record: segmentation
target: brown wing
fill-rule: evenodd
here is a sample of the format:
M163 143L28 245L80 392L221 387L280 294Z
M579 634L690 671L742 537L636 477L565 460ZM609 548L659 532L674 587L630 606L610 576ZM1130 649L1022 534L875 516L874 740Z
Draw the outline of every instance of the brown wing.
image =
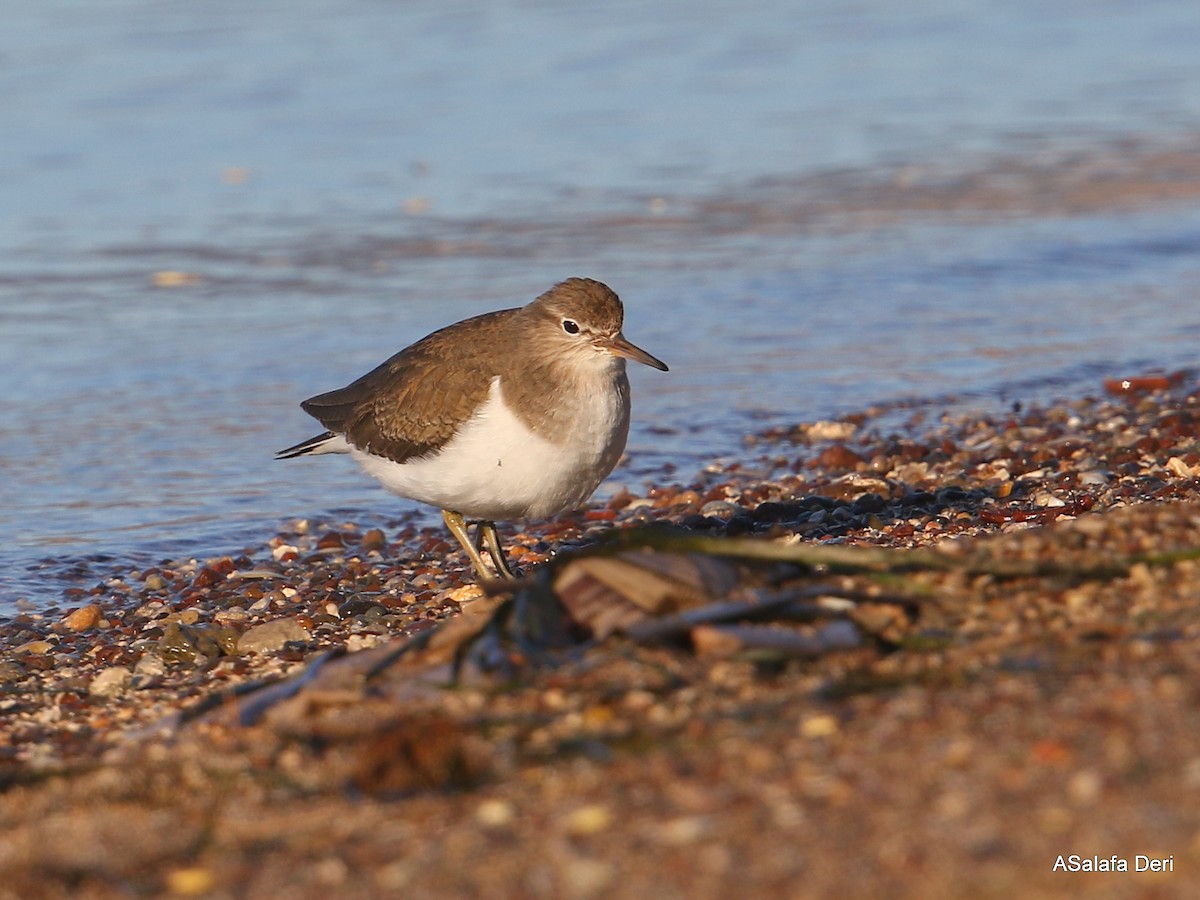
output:
M300 406L332 432L344 435L354 447L400 463L435 452L452 438L462 423L473 415L487 397L491 381L503 363L504 336L516 310L504 310L472 318L435 332L400 352L348 386L304 400Z

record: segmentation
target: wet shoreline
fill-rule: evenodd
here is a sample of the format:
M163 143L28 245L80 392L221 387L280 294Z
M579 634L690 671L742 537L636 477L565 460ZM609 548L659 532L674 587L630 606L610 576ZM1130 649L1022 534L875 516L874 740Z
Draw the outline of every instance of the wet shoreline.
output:
M1112 380L1090 396L988 417L878 408L750 436L742 458L635 496L629 493L513 535L510 560L533 574L585 565L608 535L663 534L709 546L766 547L780 554L830 553L816 566L718 562L645 568L625 586L630 598L671 570L704 595L772 603L798 621L726 626L706 612L664 643L661 624L625 625L634 644L609 636L548 666L509 646L498 674L472 673L457 690L445 691L447 650L419 650L397 665L395 648L481 626L497 603L470 583L467 561L440 530L400 522L386 531L345 521L297 522L239 555L140 569L113 563L102 582L54 610L11 615L0 622L0 810L10 837L0 865L16 888L62 897L82 886L101 897L128 884L143 892L272 891L286 884L314 897L328 877L349 892L404 887L440 891L507 882L532 865L560 889L581 883L626 884L791 886L953 885L982 871L1006 884L1045 887L1044 848L1096 842L1101 822L1124 844L1176 855L1176 872L1195 872L1194 816L1148 822L1147 811L1167 809L1197 724L1188 684L1200 627L1192 598L1200 568L1200 382L1192 372ZM606 617L621 600L585 580L554 583L573 611ZM854 874L794 854L797 833L825 854L859 853ZM406 839L421 855L395 854L381 820L423 823ZM304 863L314 855L359 863L327 872ZM586 851L595 864L582 868L549 837ZM665 850L666 868L635 849L646 841ZM881 550L894 574L872 573ZM893 835L865 856L854 846ZM716 867L683 864L698 851ZM918 849L938 841L936 860ZM118 815L128 836L110 833ZM336 836L317 823L339 820Z
M1191 364L1194 219L1187 206L1200 184L1200 158L1185 135L957 160L754 180L695 196L609 197L617 211L547 208L532 216L462 218L394 214L330 229L299 219L281 232L250 221L212 241L118 241L80 253L63 249L0 278L17 296L3 325L45 384L45 396L27 397L23 383L10 388L1 435L12 449L1 461L12 541L0 551L0 604L53 604L58 592L42 589L45 574L69 585L72 572L137 549L142 560L231 549L299 509L388 509L361 479L318 473L272 466L266 456L296 437L295 399L357 372L444 320L480 311L528 292L532 269L558 276L587 247L587 268L622 287L632 332L674 363L671 379L635 387L635 417L630 449L636 468L617 471L632 490L673 463L683 472L708 458L735 458L736 435L760 422L838 415L875 399L998 410L1004 398L1043 403L1062 391L1084 390L1115 369ZM730 304L747 304L745 317L723 317ZM363 340L385 326L392 339Z
M325 876L303 864L321 841L324 856L368 855L336 876L343 889L372 892L396 883L435 891L517 876L512 866L541 865L560 888L586 873L557 851L543 857L545 836L591 850L591 875L612 887L617 857L627 886L652 876L628 840L666 847L670 884L810 885L949 884L980 868L1010 884L1044 886L1039 847L1096 839L1091 824L1123 822L1120 840L1150 842L1184 869L1196 854L1187 827L1144 824L1190 744L1188 690L1179 679L1200 629L1188 592L1199 570L1200 381L1183 372L1115 381L1089 397L985 418L907 410L907 429L894 428L896 411L880 409L768 431L747 439L745 457L635 496L628 493L515 535L510 560L534 573L547 560L587 559L606 535L665 526L712 546L746 540L787 553L884 551L919 567L887 576L743 565L741 597L834 597L815 624L695 625L679 639L625 647L611 637L546 669L505 650L517 674L473 675L456 691L444 692L445 666L420 676L424 650L361 696L362 680L308 689L293 681L325 658L374 669L406 640L449 634L495 606L472 584L461 552L438 530L401 523L385 532L344 521L297 522L240 555L138 569L113 564L103 582L55 610L6 617L0 625L0 809L14 850L0 856L11 883L58 897L82 885L102 897L122 883L149 892L273 890L286 882L313 896ZM1096 738L1076 736L1088 720L1030 704L1040 691L1105 712L1108 750L1129 741L1126 722L1157 750L1095 757ZM894 842L864 857L855 873L816 867L793 855L796 830L833 855L882 828ZM425 823L421 867L386 851L378 816ZM221 712L263 706L246 686L291 680L301 691L238 725ZM739 865L699 872L675 854L738 847ZM343 822L339 832L269 825L296 807ZM987 816L949 838L942 830L973 808ZM1030 727L996 718L996 704L1023 707ZM860 609L842 626L819 624L854 598ZM118 810L131 838L98 836ZM204 842L177 844L207 816L213 823ZM259 848L246 814L267 826L272 845ZM940 834L937 860L911 855ZM446 826L466 843L427 844ZM563 588L585 610L595 589ZM1006 758L1022 760L1023 781L1004 774ZM698 589L717 589L705 563ZM1128 783L1128 765L1151 774Z

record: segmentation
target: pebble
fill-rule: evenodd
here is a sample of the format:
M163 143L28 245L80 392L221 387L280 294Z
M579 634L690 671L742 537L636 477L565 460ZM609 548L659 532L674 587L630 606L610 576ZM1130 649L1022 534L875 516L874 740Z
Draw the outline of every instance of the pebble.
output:
M1038 493L1033 496L1033 501L1037 506L1045 508L1063 507L1067 504L1064 500L1047 491Z
M91 695L101 697L112 697L125 692L130 686L132 674L128 668L121 666L115 666L100 671L89 684L88 691Z
M834 715L821 714L807 717L801 724L801 734L807 738L825 738L835 735L839 729L839 721Z
M577 857L566 860L562 865L561 872L566 893L573 897L585 897L602 896L611 889L619 873L618 868L611 863L596 859Z
M228 626L189 624L178 622L169 622L166 626L162 637L157 645L157 653L163 659L169 662L180 662L191 663L196 662L198 657L212 658L235 654L238 641L237 631Z
M712 517L727 521L742 510L735 504L728 501L715 500L704 504L699 511L699 515L706 517Z
M94 628L100 622L102 614L101 607L97 604L89 604L70 613L61 620L61 624L70 631L79 632Z
M1094 804L1101 795L1103 788L1103 780L1100 774L1094 769L1084 769L1075 773L1067 780L1066 787L1067 796L1078 806L1088 806Z
M180 896L197 896L208 894L213 891L216 885L216 878L211 870L203 867L188 867L171 870L167 874L165 880L168 891L172 894Z
M711 830L711 823L708 817L700 815L690 815L675 818L664 823L656 834L657 839L663 844L670 846L685 846L696 842L706 836Z
M293 642L306 643L311 640L311 634L293 618L284 618L274 620L252 627L241 636L237 643L237 651L241 654L257 653L262 654L274 653L282 649L286 643Z
M177 622L184 625L194 625L198 623L200 619L200 612L194 608L190 608L180 612L171 614L166 617L166 622Z
M362 536L361 545L363 552L377 551L381 553L386 550L387 544L386 536L379 528L374 528L366 531Z
M385 639L379 635L367 633L356 633L350 635L346 640L345 645L348 652L352 653L378 646L383 643ZM272 652L270 651L259 651L262 652Z
M804 426L802 436L806 439L813 442L826 441L842 441L850 439L858 429L854 422L821 420Z
M54 649L54 645L47 640L34 639L17 646L11 651L15 654L40 655L48 653Z
M167 582L158 572L147 575L143 583L148 590L155 591L164 590L167 586Z
M816 459L816 464L822 468L833 469L853 469L866 461L862 456L842 444L834 444L821 452Z
M574 811L567 815L564 821L565 830L570 834L576 836L583 836L595 834L605 831L613 824L614 818L612 811L608 806L601 804L590 804Z
M475 815L477 821L489 828L501 828L508 825L514 821L516 814L514 807L510 802L498 799L491 799L483 801L477 808Z
M1178 456L1172 456L1167 460L1166 467L1171 473L1181 478L1194 478L1200 475L1200 465L1190 465Z
M136 618L155 619L162 615L167 608L162 601L154 600L144 604L136 609L133 614Z
M648 509L654 507L654 500L647 498L637 498L625 505L624 510L630 512L641 509Z
M20 681L26 677L26 672L25 668L15 661L9 660L0 660L0 684L6 684Z
M466 585L450 590L447 594L448 599L452 600L462 605L464 605L476 600L483 598L485 594L484 590L477 584Z
M134 667L131 680L131 687L137 690L159 686L166 671L166 666L164 662L159 656L152 654L145 654L137 662Z

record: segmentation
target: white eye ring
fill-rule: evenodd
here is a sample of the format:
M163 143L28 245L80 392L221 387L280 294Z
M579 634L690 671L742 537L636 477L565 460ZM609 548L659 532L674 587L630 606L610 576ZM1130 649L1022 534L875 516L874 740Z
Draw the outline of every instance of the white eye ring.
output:
M573 320L569 319L564 319L562 322L562 326L565 332L572 335L579 334L580 328L578 324Z

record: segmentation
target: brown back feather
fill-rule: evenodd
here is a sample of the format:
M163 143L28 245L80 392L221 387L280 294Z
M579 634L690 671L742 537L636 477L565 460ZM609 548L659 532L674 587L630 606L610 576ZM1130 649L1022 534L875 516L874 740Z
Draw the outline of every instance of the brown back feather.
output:
M395 355L348 386L310 398L300 406L331 431L344 435L354 447L401 463L437 451L453 437L459 426L485 402L492 379L504 368L513 318L519 309L492 312L459 322L433 333Z

